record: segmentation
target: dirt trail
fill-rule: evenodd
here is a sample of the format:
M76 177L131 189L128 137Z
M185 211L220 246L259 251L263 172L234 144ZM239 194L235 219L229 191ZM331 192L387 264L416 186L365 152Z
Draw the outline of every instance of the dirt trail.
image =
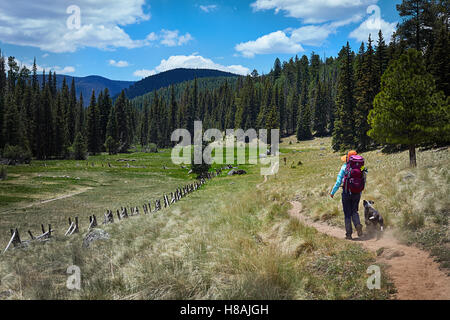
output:
M12 210L0 211L0 213L9 213L14 211L14 210L21 209L25 209L51 202L63 199L72 197L83 193L87 191L92 189L92 187L86 187L78 190L72 193L63 195L50 199L32 203L28 205L21 207L12 209Z
M31 204L25 207L26 208L33 207L31 206L39 205L55 201L63 199L72 197L83 193L87 191L92 189L92 187L88 187L80 189L78 191L68 194L63 195L58 197L46 200L40 201L41 202Z
M432 259L428 253L415 247L406 246L401 244L393 237L391 233L386 232L380 240L373 239L354 241L365 248L375 253L379 248L384 248L383 253L377 258L377 262L385 263L388 267L387 271L398 291L394 298L401 300L450 300L450 278L443 272L439 269L439 265ZM345 234L345 230L322 223L312 221L302 214L302 204L297 201L292 201L292 208L289 212L290 215L298 219L305 224L315 228L320 232L336 238L344 239Z

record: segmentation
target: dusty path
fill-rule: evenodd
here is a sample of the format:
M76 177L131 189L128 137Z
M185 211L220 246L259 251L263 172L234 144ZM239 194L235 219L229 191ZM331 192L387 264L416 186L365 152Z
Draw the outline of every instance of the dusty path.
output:
M450 278L440 270L438 263L434 262L428 253L415 247L412 247L400 244L390 233L386 233L382 238L378 240L374 239L355 241L370 251L375 252L380 248L384 248L383 253L377 258L377 262L382 262L389 266L387 270L398 291L394 298L401 300L450 300ZM345 230L325 224L312 221L302 214L303 209L301 203L297 201L292 201L292 208L289 212L290 215L298 219L305 224L315 228L320 232L338 238L343 239L345 235Z

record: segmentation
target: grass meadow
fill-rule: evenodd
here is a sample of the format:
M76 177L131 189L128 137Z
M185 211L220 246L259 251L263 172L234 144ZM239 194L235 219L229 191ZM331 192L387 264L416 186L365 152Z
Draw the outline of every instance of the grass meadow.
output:
M82 241L88 226L87 216L94 214L101 218L106 208L114 210L124 205L138 206L193 180L186 170L171 163L169 150L154 154L137 153L117 156L100 155L84 161L34 161L31 166L8 167L8 180L0 182L1 197L0 218L0 243L7 245L9 228L17 226L25 239L25 229L37 230L41 223L52 223L57 232L49 242L33 243L27 248L11 250L0 256L0 292L8 292L7 299L388 299L395 289L387 276L383 273L381 290L368 290L366 268L375 262L375 256L354 243L329 237L303 225L288 214L290 200L299 199L310 216L337 225L344 224L339 197L332 199L327 195L333 184L341 164L339 155L331 151L330 138L298 143L289 137L281 144L280 171L259 187L263 181L259 165L238 166L248 172L243 176L227 176L226 171L203 187L170 207L159 212L135 217L113 224L99 227L110 233L110 240L96 241L88 248L82 248ZM374 151L366 154L369 177L365 199L372 199L386 218L388 227L399 229L407 241L419 243L427 230L444 229L447 233L448 211L448 151L418 153L419 168L409 170L407 153L387 155ZM81 290L68 290L66 269L71 265L80 266L82 281ZM81 232L70 237L62 236L68 225L67 218L80 216ZM38 202L85 190L77 195L42 204ZM445 237L438 236L427 242L432 250L438 241L445 243ZM129 166L116 159L128 159Z

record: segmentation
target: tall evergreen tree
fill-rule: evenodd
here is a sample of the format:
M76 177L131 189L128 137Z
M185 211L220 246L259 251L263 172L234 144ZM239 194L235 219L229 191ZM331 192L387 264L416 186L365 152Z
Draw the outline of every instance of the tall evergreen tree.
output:
M96 102L96 97L94 89L91 96L90 103L87 112L87 120L86 124L87 140L87 145L88 151L95 155L101 151L102 142L100 130L100 112L98 106Z
M282 70L280 58L276 58L275 63L274 61L273 74L274 80L277 80L281 75Z
M80 96L74 112L75 118L75 125L74 129L76 133L81 133L84 138L85 134L85 114L84 101L82 93L80 93Z
M301 93L300 100L300 104L298 120L297 131L297 140L300 141L308 140L312 139L312 116L310 107L309 103L308 92L308 86L307 81L304 81Z
M380 30L378 34L378 39L375 56L376 54L376 63L378 70L377 69L378 74L378 78L379 78L381 82L381 78L387 68L389 62L388 51L383 35L382 31Z
M126 152L129 148L131 140L130 133L130 121L128 111L128 102L123 89L121 93L115 103L115 108L117 127L117 131L119 142L119 152Z
M61 93L58 93L56 99L56 106L55 129L55 139L54 144L55 142L54 150L55 148L55 156L60 157L65 157L67 154L68 146L67 137L67 133L66 131L67 127L65 123L65 112L63 104L63 98Z
M434 76L436 83L437 89L443 91L446 96L450 96L450 33L448 30L448 26L443 25L439 31L439 34L436 41L431 58L430 72Z
M169 121L169 128L170 132L173 132L178 126L177 121L178 105L176 99L175 93L175 89L173 85L171 85L170 92L170 102Z
M426 0L403 0L401 4L397 4L396 7L399 14L404 20L398 25L396 34L400 39L405 40L409 47L421 51L424 49L432 47L433 43L433 28L435 24L436 18L431 14L434 6L434 1Z
M379 84L378 71L375 61L375 54L373 49L371 36L369 36L367 51L364 51L364 46L358 56L360 60L357 66L357 72L356 76L357 80L355 90L356 107L354 113L354 133L356 140L356 146L359 151L366 151L372 142L367 133L371 129L367 119L370 111L373 107L373 102L378 91Z
M44 160L54 155L54 133L55 135L54 126L54 120L53 113L52 98L49 85L45 85L44 89L41 93L41 100L40 104L41 110L41 127L42 137L42 154Z
M25 138L23 134L23 130L24 128L21 116L12 93L8 93L6 101L6 109L4 114L3 125L3 137L5 145L16 146L24 146Z
M149 109L148 102L146 102L144 106L144 110L143 117L141 122L140 135L140 142L141 146L145 146L148 144L149 124Z
M339 67L338 90L336 100L336 105L335 124L333 133L332 146L335 151L341 151L355 148L356 146L354 127L354 112L356 105L354 97L354 87L355 87L353 66L354 64L354 54L351 50L349 43L347 41L347 45L342 48L339 54Z
M75 81L73 77L72 79L69 96L69 102L68 107L66 111L66 121L68 137L69 144L73 144L75 136L76 132L75 125L77 121L76 113L77 103Z

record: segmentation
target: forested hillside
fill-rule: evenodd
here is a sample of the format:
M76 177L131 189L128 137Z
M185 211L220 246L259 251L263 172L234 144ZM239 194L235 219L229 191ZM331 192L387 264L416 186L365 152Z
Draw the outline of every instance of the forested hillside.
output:
M167 87L173 84L177 84L186 81L193 80L197 78L231 77L235 77L238 75L217 70L203 69L192 69L178 68L175 69L159 73L155 75L147 77L137 82L125 91L127 98L132 99L136 97L161 88Z

